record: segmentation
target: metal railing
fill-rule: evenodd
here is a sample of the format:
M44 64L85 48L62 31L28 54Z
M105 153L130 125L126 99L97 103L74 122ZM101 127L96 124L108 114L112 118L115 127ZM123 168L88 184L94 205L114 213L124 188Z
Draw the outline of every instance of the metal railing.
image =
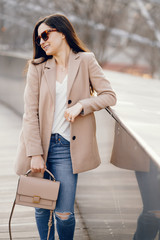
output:
M115 121L115 132L113 148L112 153L111 162L118 167L119 167L131 170L144 171L148 171L149 169L149 164L150 160L151 160L155 161L160 167L160 156L158 156L148 144L135 132L124 123L117 115L115 111L108 107L106 110L111 116Z

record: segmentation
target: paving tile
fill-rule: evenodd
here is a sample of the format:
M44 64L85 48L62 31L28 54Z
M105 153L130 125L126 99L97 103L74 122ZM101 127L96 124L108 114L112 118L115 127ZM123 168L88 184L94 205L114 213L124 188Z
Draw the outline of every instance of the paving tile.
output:
M5 107L0 103L0 114L1 118L0 131L0 197L0 239L5 240L9 240L8 227L8 221L10 212L15 195L17 182L18 178L14 172L14 163L16 152L17 143L21 125L21 118L13 112ZM34 209L27 207L17 205L13 216L12 225L13 240L38 240L39 238L36 226L34 215ZM75 212L77 220L75 235L75 240L89 240L88 233L83 222L83 220L79 212L77 204L75 204ZM57 239L57 233L56 237Z

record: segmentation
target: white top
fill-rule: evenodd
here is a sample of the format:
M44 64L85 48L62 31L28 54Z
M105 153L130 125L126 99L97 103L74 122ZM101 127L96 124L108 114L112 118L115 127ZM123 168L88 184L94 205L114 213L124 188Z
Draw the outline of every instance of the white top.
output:
M60 82L56 81L56 98L55 109L53 125L52 129L52 133L58 133L63 137L69 141L70 141L70 122L67 121L64 117L64 113L67 107L66 103L67 101L67 82L68 76L67 74L62 83L58 83Z

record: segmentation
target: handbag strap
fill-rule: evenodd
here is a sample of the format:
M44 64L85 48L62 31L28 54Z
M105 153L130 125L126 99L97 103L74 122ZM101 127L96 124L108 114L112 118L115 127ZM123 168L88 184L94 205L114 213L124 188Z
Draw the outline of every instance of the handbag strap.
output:
M54 175L47 169L44 170L51 176L53 181L56 181ZM25 174L26 176L30 175L28 174L32 172L32 171L30 168Z
M49 240L50 232L52 224L53 214L53 210L50 210L50 215L48 223L48 229L47 240Z
M10 214L9 221L9 234L10 240L12 240L11 227L11 223L12 217L14 210L16 202L16 198L13 203L12 209Z
M16 199L15 199L13 204L9 219L9 234L10 240L12 240L11 224L12 217L16 203ZM50 210L50 215L48 223L48 229L47 240L49 240L50 232L52 224L53 212L53 210Z
M16 197L13 203L9 219L9 234L10 240L12 240L11 224L11 222L14 210L16 203ZM48 229L47 240L49 240L50 232L52 224L53 214L53 210L50 210L50 215L48 223ZM45 169L46 173L47 171L52 178L54 182L55 180L55 178L53 174L47 169ZM28 176L28 175L31 171L31 169L29 169L26 173L25 175Z

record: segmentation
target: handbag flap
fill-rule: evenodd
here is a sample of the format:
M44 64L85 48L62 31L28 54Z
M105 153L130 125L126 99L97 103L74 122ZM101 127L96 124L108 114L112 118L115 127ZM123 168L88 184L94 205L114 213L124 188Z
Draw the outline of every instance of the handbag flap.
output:
M27 196L31 196L31 197L35 196L39 196L41 198L50 200L54 200L56 201L57 199L60 183L61 182L49 180L41 178L24 176L25 175L21 175L19 178L19 181L17 189L17 193L21 195Z

